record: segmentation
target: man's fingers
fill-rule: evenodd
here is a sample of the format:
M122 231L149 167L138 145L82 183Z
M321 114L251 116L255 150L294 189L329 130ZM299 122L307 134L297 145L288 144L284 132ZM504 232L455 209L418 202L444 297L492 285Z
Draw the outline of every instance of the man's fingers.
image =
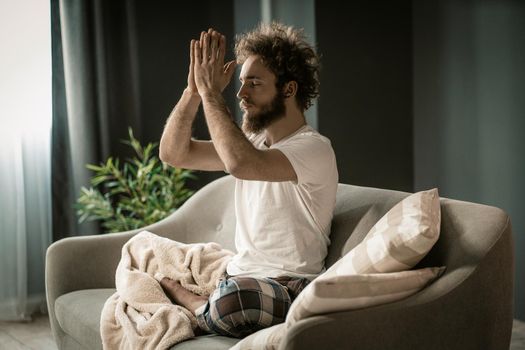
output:
M213 28L209 28L207 33L208 33L210 40L210 48L212 44L213 33L215 32ZM211 49L209 53L210 55L211 57Z
M217 43L216 56L215 54L216 60L217 62L222 65L224 63L220 61L221 53L221 38L220 34L217 34Z
M226 74L227 74L231 65L233 61L229 61L231 62L226 62L228 63L224 64L223 68L223 72Z
M202 62L207 62L209 58L209 48L210 36L208 33L204 33L204 38L201 44L202 56Z
M220 64L221 64L224 62L226 47L226 43L225 36L219 34L219 46L218 55L217 57Z
M201 46L200 42L195 42L194 45L194 60L195 64L200 64L202 60L201 59Z
M195 44L195 40L191 40L190 45L190 69L194 68L193 67L195 54L194 49Z
M198 44L199 44L201 51L198 52L201 52L203 47L204 41L204 37L206 33L205 31L202 31L200 37ZM202 57L199 57L201 60L202 62Z
M209 58L212 59L213 59L217 57L212 55L215 53L216 53L216 37L214 32L210 33L208 33L209 41L209 47L210 45L209 54Z
M236 61L234 60L232 60L225 65L225 70L224 72L228 79L229 82L235 70L236 65Z

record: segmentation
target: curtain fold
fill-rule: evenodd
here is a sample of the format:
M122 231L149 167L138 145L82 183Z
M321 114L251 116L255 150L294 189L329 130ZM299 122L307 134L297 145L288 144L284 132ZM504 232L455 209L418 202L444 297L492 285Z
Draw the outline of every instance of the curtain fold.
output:
M53 94L52 171L53 206L53 239L57 240L65 237L86 234L95 234L100 231L98 225L94 223L78 224L74 206L82 186L88 186L91 173L85 166L89 163L98 163L110 156L126 154L119 141L126 138L128 125L134 128L136 136L140 137L141 131L138 114L136 73L133 69L131 58L137 55L131 51L129 32L129 19L132 14L132 2L126 1L105 2L100 0L86 0L70 1L52 0L53 56Z

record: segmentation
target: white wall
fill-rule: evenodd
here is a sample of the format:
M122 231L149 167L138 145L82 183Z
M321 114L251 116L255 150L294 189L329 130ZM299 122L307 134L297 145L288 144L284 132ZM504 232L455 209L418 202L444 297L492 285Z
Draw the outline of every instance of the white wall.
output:
M17 1L0 1L0 228L0 313L0 320L24 320L33 312L45 306L44 273L45 251L51 240L50 169L51 95L51 44L50 1L32 0Z

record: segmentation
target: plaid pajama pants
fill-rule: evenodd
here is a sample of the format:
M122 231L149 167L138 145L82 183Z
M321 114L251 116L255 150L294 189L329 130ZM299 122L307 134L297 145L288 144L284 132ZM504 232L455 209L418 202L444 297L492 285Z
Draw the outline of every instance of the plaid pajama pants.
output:
M216 290L210 295L208 303L196 310L197 321L200 328L209 333L216 333L222 335L240 338L244 337L261 329L284 322L291 303L310 281L308 279L283 276L274 278L260 278L233 276L227 276L220 281Z

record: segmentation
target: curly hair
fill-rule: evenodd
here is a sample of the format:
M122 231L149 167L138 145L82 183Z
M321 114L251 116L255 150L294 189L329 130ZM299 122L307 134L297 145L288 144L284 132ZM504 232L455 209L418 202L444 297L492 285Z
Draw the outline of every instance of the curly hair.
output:
M298 86L296 96L299 107L304 111L312 105L312 100L319 96L319 58L314 49L305 39L303 30L275 22L269 24L260 24L255 30L236 36L235 51L238 63L242 64L250 55L258 55L264 63L277 77L276 87L281 90L288 81L296 81Z

